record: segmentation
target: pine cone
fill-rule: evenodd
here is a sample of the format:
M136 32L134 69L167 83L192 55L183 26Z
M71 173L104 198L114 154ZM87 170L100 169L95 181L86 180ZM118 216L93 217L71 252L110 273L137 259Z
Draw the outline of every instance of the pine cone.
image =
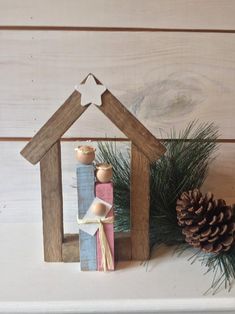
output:
M225 201L221 199L214 199L213 194L209 192L204 195L196 188L192 191L182 193L181 197L177 201L177 207L176 207L178 223L182 228L182 232L185 236L185 241L194 247L199 248L206 252L211 252L218 253L223 251L227 251L231 248L235 241L235 225L232 207L227 205Z

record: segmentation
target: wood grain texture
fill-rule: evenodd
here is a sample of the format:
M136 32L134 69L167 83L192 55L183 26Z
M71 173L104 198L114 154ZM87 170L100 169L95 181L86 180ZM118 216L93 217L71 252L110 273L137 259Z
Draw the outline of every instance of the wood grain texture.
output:
M29 161L34 164L36 164L54 144L59 139L76 120L88 107L82 107L80 103L80 99L81 95L75 90L71 95L65 102L53 115L26 146L20 153Z
M62 188L61 165L61 156L60 143L58 140L51 148L46 154L40 163L41 179L41 185L43 228L44 254L44 260L47 262L58 262L62 261L62 252L63 230L63 209Z
M10 32L0 31L1 48L0 53L1 66L0 77L0 136L33 136L58 108L71 93L75 85L90 72L94 73L107 87L141 122L147 128L157 137L168 137L168 132L173 126L178 130L184 128L189 122L196 118L202 121L214 121L220 128L221 138L234 139L235 127L233 120L233 115L226 113L234 111L235 92L233 84L235 80L235 34L173 33L131 33L58 32ZM124 136L95 106L90 106L87 110L65 135L75 137L105 137Z
M149 244L149 221L150 199L150 165L148 160L138 148L132 143L131 150L131 179L130 194L131 202L130 206L131 224L131 241L132 259L137 260L148 260L150 251Z
M69 263L74 262L78 262L80 261L79 250L79 235L77 234L65 234L64 236L64 240L62 246L62 252L63 262ZM115 238L115 261L126 261L131 260L131 242L130 233L125 233L119 232L121 233L116 233L114 234Z
M122 232L124 233L115 233L115 260L118 261L126 261L131 260L131 240L130 233Z
M46 25L57 26L85 26L128 27L173 28L208 29L235 29L234 15L235 9L235 5L233 0L212 0L173 0L150 0L144 3L140 0L129 0L118 2L115 0L101 0L97 1L87 0L49 0L33 1L23 0L19 1L15 0L0 0L0 17L1 25L31 25L42 26ZM51 13L56 11L56 15Z
M41 159L50 147L61 138L61 137L89 106L81 106L81 95L75 91L66 101L53 115L46 123L36 134L26 146L21 153L27 160L34 164L41 160ZM158 159L164 154L165 150L164 146L139 122L134 115L129 112L113 94L107 90L102 96L102 106L98 106L99 109L134 143L152 162Z
M65 233L64 238L62 245L62 258L63 262L69 263L70 262L76 262L80 261L79 239L79 235L77 234L66 234Z
M109 90L105 90L107 91L102 95L102 106L98 107L131 141L135 144L138 148L151 162L155 161L161 157L165 153L165 148L144 126L141 122L137 120L115 96L111 94Z

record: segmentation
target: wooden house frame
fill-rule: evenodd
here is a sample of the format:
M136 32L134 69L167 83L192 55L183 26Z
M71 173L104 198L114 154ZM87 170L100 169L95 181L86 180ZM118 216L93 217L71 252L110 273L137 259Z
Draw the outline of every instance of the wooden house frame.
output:
M44 260L48 262L62 262L79 261L79 246L78 235L64 235L63 228L63 207L62 186L61 163L61 147L60 140L63 135L72 125L86 110L91 105L81 106L81 95L76 89L64 103L52 116L24 148L21 153L27 160L33 164L40 163L43 225L44 255ZM150 192L150 163L156 161L165 151L165 147L133 116L108 89L102 94L102 105L97 107L122 131L131 142L131 179L130 196L131 202L130 206L131 230L130 234L119 234L115 235L115 258L119 260L126 260L130 259L139 260L146 260L149 256L149 214ZM97 85L101 83L95 78Z

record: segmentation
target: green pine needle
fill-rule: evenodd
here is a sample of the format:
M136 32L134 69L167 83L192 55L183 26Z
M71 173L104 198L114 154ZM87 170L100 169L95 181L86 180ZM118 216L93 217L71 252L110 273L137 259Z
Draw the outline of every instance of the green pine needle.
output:
M175 211L177 199L183 191L187 191L194 188L200 188L207 177L209 166L215 157L215 153L218 147L216 140L218 137L218 128L212 123L200 123L193 121L183 130L179 132L172 130L168 136L169 140L164 141L167 151L163 157L151 165L150 216L150 242L152 247L156 244L177 245L180 252L190 249L192 251L192 247L185 243L181 230L177 223L176 210ZM107 162L113 165L114 176L113 177L115 187L114 201L116 214L115 231L130 231L130 214L129 210L130 200L130 149L123 150L120 144L105 142L98 145L99 153L97 158L99 162ZM211 286L206 293L216 293L223 287L229 291L231 288L232 281L235 277L235 247L228 252L217 254L210 254L195 250L195 253L189 259L191 263L198 261L207 268L207 272L213 272L213 280Z
M151 244L159 243L172 244L182 243L185 240L177 223L176 210L176 201L182 192L195 188L200 188L207 176L209 165L212 162L217 145L215 140L218 136L218 131L214 124L199 124L194 121L187 126L185 130L181 131L177 134L173 129L169 135L169 140L164 143L167 149L166 154L152 166L151 173L151 197L150 226Z

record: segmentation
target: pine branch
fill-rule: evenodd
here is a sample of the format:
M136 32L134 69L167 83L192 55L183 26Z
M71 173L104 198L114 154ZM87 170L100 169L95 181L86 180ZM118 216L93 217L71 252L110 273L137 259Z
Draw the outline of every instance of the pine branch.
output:
M150 222L150 228L151 244L159 243L172 244L181 243L184 239L181 232L181 228L178 226L175 208L177 199L182 192L195 188L200 188L204 181L207 175L209 166L214 157L214 153L217 147L215 140L218 136L217 128L212 124L199 124L193 120L183 131L180 131L178 135L173 129L168 136L171 140L164 143L167 149L166 154L152 166L151 173L151 199Z
M216 140L218 137L218 130L213 123L210 124L193 121L183 130L178 133L172 130L168 136L170 140L163 142L167 149L166 154L159 160L151 166L150 213L150 238L151 246L157 244L178 245L178 252L193 248L186 244L180 228L177 223L176 210L176 202L181 193L196 188L200 188L207 177L209 166L215 157L215 153L218 147ZM115 227L117 231L128 231L130 227L130 217L129 213L130 195L130 155L129 151L124 152L116 145L108 143L98 143L99 151L98 160L101 162L108 162L113 165L115 190L114 200L116 209L116 215L117 219ZM213 282L207 292L215 294L223 287L229 290L231 289L232 280L235 279L235 247L228 252L217 254L208 254L198 250L190 257L191 263L198 261L203 265L207 267L207 272L214 272L214 277Z

